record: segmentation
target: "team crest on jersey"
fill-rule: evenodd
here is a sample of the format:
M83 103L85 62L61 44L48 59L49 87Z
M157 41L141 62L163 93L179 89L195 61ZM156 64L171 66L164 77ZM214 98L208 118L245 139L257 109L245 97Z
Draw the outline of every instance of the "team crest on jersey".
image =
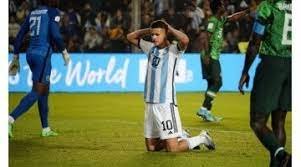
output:
M152 66L155 68L159 65L160 61L160 57L154 56L152 60Z
M57 22L61 21L60 20L60 16L56 16L54 20Z

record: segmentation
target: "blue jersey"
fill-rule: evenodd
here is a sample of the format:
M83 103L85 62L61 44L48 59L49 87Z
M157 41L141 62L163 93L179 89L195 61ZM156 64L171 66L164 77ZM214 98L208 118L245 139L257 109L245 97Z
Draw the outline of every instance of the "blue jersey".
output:
M52 44L55 43L59 50L62 51L65 47L60 33L59 26L60 17L58 9L48 7L44 6L39 6L38 8L30 12L25 21L22 25L20 30L16 38L14 46L14 54L18 54L20 52L20 48L24 37L29 31L30 37L30 41L29 46L26 52L30 54L41 55L45 55L51 53L52 48Z

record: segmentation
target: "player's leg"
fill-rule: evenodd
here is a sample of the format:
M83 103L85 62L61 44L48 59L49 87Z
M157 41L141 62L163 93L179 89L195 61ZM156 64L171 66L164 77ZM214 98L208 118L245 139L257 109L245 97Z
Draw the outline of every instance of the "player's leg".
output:
M282 88L282 84L284 79L283 74L285 67L283 64L282 60L271 58L267 56L263 56L261 63L257 66L254 82L253 88L251 94L251 102L250 121L250 125L257 137L260 141L270 153L271 157L271 166L273 166L274 162L281 161L289 156L287 152L285 151L283 146L277 138L271 129L267 127L267 121L271 112L279 108L279 104Z
M159 138L145 138L145 144L148 152L149 151L162 151L160 150L164 149L164 145L163 141Z
M57 136L58 134L52 130L50 128L48 122L48 114L49 110L48 103L49 89L49 85L40 83L34 83L36 84L35 86L40 88L37 89L40 89L40 96L38 100L38 106L40 118L41 123L42 127L42 129L41 136L45 137L52 136Z
M41 96L38 100L38 105L40 117L41 125L42 123L42 128L47 128L48 126L48 114L49 110L48 105L48 99L49 93L46 94Z
M288 60L283 64L286 64L285 70L287 70L286 77L286 78L283 83L279 100L279 105L277 110L273 111L272 116L272 125L273 131L276 137L282 146L285 147L286 143L286 137L285 126L286 116L288 111L291 111L291 64L290 60ZM271 155L271 160L270 166L286 166L283 164L285 164L290 167L291 163L291 158L292 157L288 156L282 161L281 162L273 160L274 159L275 159L273 155Z
M201 62L202 76L205 81L206 79L207 85L206 92L204 94L205 99L203 100L202 105L199 110L198 110L196 114L200 117L206 120L206 116L208 112L208 108L211 108L212 104L210 103L210 99L207 95L207 92L209 88L213 83L210 74L210 70L211 62L208 63L210 64L205 64L203 59L201 56Z
M261 143L265 146L265 148L269 150L270 154L271 161L270 162L270 166L277 166L280 162L285 161L289 161L290 157L290 155L285 151L284 147L280 142L276 136L271 129L267 127L267 123L269 115L264 114L261 112L251 112L250 115L251 119L250 120L250 125L252 129Z
M39 97L39 93L33 88L26 96L24 96L18 105L9 115L9 137L13 137L13 125L16 119L18 118L27 111L28 111L31 106L37 101ZM33 76L37 75L36 72L36 66L33 59L34 59L34 55L27 54L26 57L28 63L31 70L33 74L32 74Z
M160 129L162 129L161 136L162 140L163 138L165 148L167 152L181 152L189 150L189 145L187 141L187 139L179 140L179 137L183 136L182 135L182 126L177 106L173 104L165 104L167 105L162 105L160 109L159 107L160 115L164 118L162 119Z
M292 99L291 93L292 91L291 86L292 82L291 77L291 62L292 61L288 60L283 64L285 64L284 67L286 71L286 73L284 73L285 78L283 83L282 86L280 95L279 100L278 109L273 112L272 115L272 125L273 131L283 147L285 146L286 142L285 124L286 116L288 111L291 111L291 97Z
M250 126L260 141L271 153L275 153L276 150L281 147L281 145L274 134L271 129L267 127L267 123L269 116L269 114L267 114L260 112L251 111L250 114Z
M48 124L48 114L49 112L48 101L50 82L51 64L51 53L48 53L46 57L42 57L44 58L41 60L39 60L39 62L43 62L39 64L39 73L38 78L35 78L35 81L38 81L34 83L34 85L35 89L39 92L40 96L38 100L38 106L39 112L42 128L41 136L45 137L52 136L57 136L58 134L52 130L51 129Z
M147 151L159 151L163 149L164 147L163 143L159 136L159 132L155 125L154 120L153 111L154 105L149 103L146 103L145 106L144 125L144 131L145 143Z
M193 150L201 145L205 145L209 150L213 150L215 149L215 145L211 137L207 131L202 131L199 135L192 137L191 137L184 139L178 140L178 138L169 138L164 140L164 144L166 151L171 152L183 152L191 150Z
M189 145L187 141L188 140L184 140L178 141L178 138L172 138L164 140L164 144L167 152L184 152L189 150Z
M207 104L209 108L207 109L210 110L211 110L212 104L213 101L216 96L216 95L219 91L222 86L221 68L219 60L217 60L211 59L211 65L210 72L211 76L210 80L211 79L210 83L211 83L208 88L206 95L207 98L208 96L208 104ZM210 105L211 103L211 107Z
M207 88L205 94L205 98L203 102L202 107L205 108L205 109L210 111L212 107L212 103L211 103L213 100L215 96L214 94L213 97L211 93L210 92L210 88L213 86L214 82L212 78L208 79L207 80Z
M157 125L160 131L160 137L164 142L164 144L166 151L171 152L181 152L191 150L200 145L203 144L211 149L214 149L214 144L211 138L207 132L203 132L195 137L183 138L179 141L179 137L181 137L183 132L180 118L177 106L173 104L158 104L160 105L156 105L156 109L154 110L154 114Z
M205 93L205 98L199 115L204 119L208 121L217 121L221 120L221 118L213 116L213 115L211 112L212 104L216 96L222 85L222 81L221 72L220 62L217 60L211 59L210 61L209 72L209 76L210 76L207 80L208 84L208 88L206 92Z
M278 140L283 147L285 147L286 141L285 123L287 112L280 109L279 109L276 111L272 112L272 128L275 135Z

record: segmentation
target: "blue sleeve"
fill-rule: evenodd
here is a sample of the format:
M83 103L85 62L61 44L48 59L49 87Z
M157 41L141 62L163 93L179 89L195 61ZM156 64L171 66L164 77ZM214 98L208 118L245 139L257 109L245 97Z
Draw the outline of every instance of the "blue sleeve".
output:
M263 36L265 31L265 25L261 23L257 20L255 20L253 27L253 32L257 33L259 35Z
M56 9L49 9L50 26L49 28L50 30L50 34L51 38L55 43L59 50L59 51L63 51L65 48L64 42L60 32L59 22L60 20L60 15L58 10Z
M26 18L19 31L14 42L14 54L19 54L20 50L24 37L27 33L29 30L29 14Z

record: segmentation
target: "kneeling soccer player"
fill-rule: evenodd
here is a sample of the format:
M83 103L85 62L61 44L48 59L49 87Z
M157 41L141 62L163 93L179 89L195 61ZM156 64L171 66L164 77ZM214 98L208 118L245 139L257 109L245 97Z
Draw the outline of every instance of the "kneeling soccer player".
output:
M127 35L127 38L131 43L140 48L146 53L148 57L147 70L145 84L144 98L145 102L145 112L144 131L146 147L148 151L159 151L163 149L169 152L180 152L190 150L200 145L204 145L211 150L216 149L212 139L206 131L202 131L198 136L182 139L180 139L183 133L180 118L178 111L176 99L175 85L174 81L175 77L175 72L177 64L179 58L184 52L187 47L189 40L187 35L175 29L163 20L157 20L152 23L150 28L143 29L135 31ZM176 44L172 44L168 41L167 36L168 33L172 34L179 42ZM141 38L146 35L151 35L152 42L148 42Z

